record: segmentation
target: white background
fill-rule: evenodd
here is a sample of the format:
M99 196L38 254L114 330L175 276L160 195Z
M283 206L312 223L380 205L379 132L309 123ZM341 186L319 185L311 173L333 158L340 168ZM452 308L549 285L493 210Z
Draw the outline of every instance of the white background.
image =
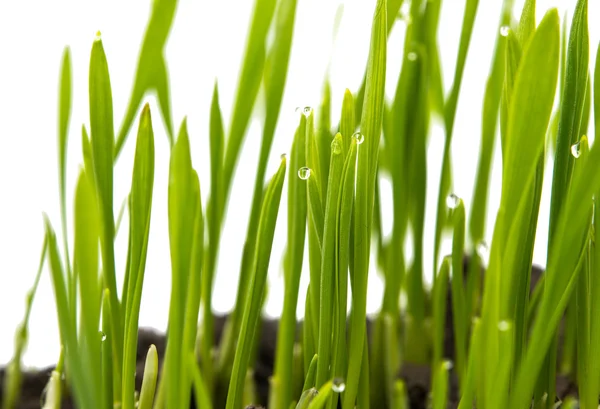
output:
M113 93L115 127L119 128L130 95L139 47L150 11L149 1L0 1L0 366L12 356L14 331L23 316L25 294L33 282L43 238L42 212L47 212L59 235L60 229L57 171L57 112L59 68L64 45L72 47L73 102L68 151L68 211L71 215L72 193L81 158L80 125L89 123L87 85L89 54L96 31L100 29L109 64ZM209 190L208 117L213 81L218 79L224 118L228 126L253 4L252 0L206 1L180 0L166 52L169 71L175 127L187 115L195 168L199 171L204 204ZM268 171L270 175L278 166L280 153L288 152L297 122L295 106L318 106L328 63L332 89L332 124L338 121L344 89L357 90L364 71L368 51L371 21L375 0L346 0L337 41L333 42L333 25L339 4L338 0L298 0L295 32L286 89ZM498 23L501 0L481 0L459 100L452 150L455 181L454 192L464 199L469 212L479 149L481 105ZM170 289L167 217L168 142L153 96L149 96L155 133L156 163L152 221L140 324L166 330ZM214 310L225 313L233 306L260 142L263 109L260 97L244 143L228 210L215 284ZM56 312L49 273L45 268L36 297L30 323L30 340L24 364L41 367L56 362L59 350ZM439 39L446 93L451 86L464 1L448 0L443 2ZM425 248L425 274L430 276L435 210L444 134L438 124L432 130L429 154ZM283 287L281 269L285 238L286 194L283 195L269 274L270 289L265 313L278 315L282 307ZM130 187L134 140L131 135L115 171L115 209L119 208ZM398 21L388 45L387 96L393 96L400 64L403 44L403 24ZM549 183L545 183L534 262L544 265L549 201ZM497 153L492 174L487 234L489 240L499 199L501 165ZM368 311L376 313L381 301L382 281L373 269L370 274ZM598 2L591 1L589 8L591 59L593 63L600 29L594 23L600 16ZM126 236L124 228L116 241L118 278L120 284L125 263ZM575 1L538 0L538 22L549 6L573 7ZM382 184L384 216L390 214L390 185ZM304 273L300 299L304 297L307 280ZM515 3L518 16L524 0ZM301 301L297 312L304 313Z

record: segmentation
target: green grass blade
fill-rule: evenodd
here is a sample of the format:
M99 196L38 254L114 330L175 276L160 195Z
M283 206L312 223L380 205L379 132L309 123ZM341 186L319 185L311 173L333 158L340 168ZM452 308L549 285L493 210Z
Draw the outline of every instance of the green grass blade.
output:
M147 353L146 358L140 395L137 407L139 409L152 409L154 401L158 372L158 354L155 345L151 345Z
M285 173L286 162L284 157L279 169L270 182L265 195L259 226L254 269L251 280L243 318L228 392L226 409L237 409L241 404L244 380L250 358L251 345L253 341L255 328L259 317L263 294L266 282L266 277L272 245L275 226Z
M499 108L504 78L505 53L506 37L500 34L501 27L506 27L510 22L511 15L510 10L506 5L509 1L505 0L496 38L495 49L488 78L486 84L483 105L482 116L481 145L477 170L475 178L475 184L468 229L471 241L475 245L481 244L484 237L491 167ZM469 275L477 274L481 261L475 254L472 258L472 264L469 268Z
M266 97L266 114L261 143L260 153L254 187L252 203L243 254L235 309L232 318L233 333L239 332L240 322L243 311L249 278L252 270L256 244L256 237L263 198L266 170L278 119L287 75L296 10L296 0L283 0L279 2L275 20L274 35L275 40L264 61L264 73L262 73L262 61L254 60L257 66L249 68L254 72L242 71L249 75L247 81L257 81L257 87L263 75ZM223 194L227 194L233 172L245 130L258 88L250 90L252 103L248 103L248 95L242 94L242 76L234 114L225 162L225 181ZM251 58L265 58L265 56L259 57L260 53L265 54L264 44L260 45L257 41L265 42L266 31L262 34L257 34L262 30L268 30L275 2L271 0L256 2L255 18L266 19L261 22L255 21L251 33L264 36L249 39L247 52L260 52L252 57L247 53L245 63L249 63ZM230 342L224 345L226 362L233 358L234 343ZM245 86L255 87L248 82ZM225 199L221 208L227 203ZM235 118L236 113L240 116Z
M434 245L434 271L437 271L437 263L439 255L439 248L443 230L447 223L447 210L445 206L445 199L450 192L451 182L450 150L453 133L456 110L465 66L472 34L475 18L477 11L479 0L466 0L459 45L453 81L451 90L444 107L444 123L446 135L438 196L435 230Z
M351 226L354 195L357 147L355 138L351 144L345 160L338 204L338 216L336 224L336 251L337 257L335 265L335 288L336 292L334 314L335 318L332 343L334 350L332 369L333 377L343 378L347 372L347 341L346 337L347 317L348 277ZM334 395L332 406L337 407L337 395Z
M67 296L67 288L65 280L65 276L59 254L56 236L53 228L48 218L44 214L45 224L46 238L48 245L48 260L55 297L60 335L62 344L66 351L66 369L71 375L70 379L72 383L75 399L79 407L97 408L98 403L93 397L95 394L93 390L93 386L86 380L87 372L82 370L79 352L77 348L76 329L72 327L72 323L70 319L69 302Z
M318 390L315 388L311 388L306 390L305 390L302 394L298 403L296 406L296 409L307 409L312 401L318 394Z
M578 133L584 104L589 64L589 42L587 10L587 0L578 0L571 27L566 55L566 60L564 84L561 96L559 109L560 115L558 127L553 173L548 238L548 249L551 249L556 236L555 233L559 215L564 205L566 196L569 191L573 164L573 158L570 151L571 147L579 138ZM554 383L556 363L556 341L553 342L547 362L545 373L547 373L546 386L549 397L548 401L551 401L554 394Z
M331 86L329 80L326 79L323 91L322 101L319 110L318 121L316 133L316 140L317 152L318 152L320 184L324 201L327 196L329 171L330 167L330 146L332 143L331 126L330 122L331 110Z
M214 321L212 307L212 291L221 231L221 206L219 202L221 195L221 172L223 159L224 135L223 122L219 100L218 84L215 82L211 104L210 117L210 161L211 177L209 206L207 210L208 234L209 241L207 247L207 253L204 259L204 272L202 276L202 286L203 324L199 347L204 377L208 390L212 391L214 386L211 350L213 346L214 332Z
M442 362L444 350L443 340L444 342L447 298L447 290L450 271L453 259L450 257L445 257L442 261L440 269L435 279L432 294L432 325L433 351L432 368L438 368ZM454 312L454 320L456 321L456 315Z
M193 235L191 244L190 267L189 275L187 283L187 290L185 310L182 348L184 349L180 366L181 379L180 390L180 400L183 407L189 407L191 395L190 394L193 383L193 372L185 366L186 355L194 356L195 348L195 343L198 330L198 320L201 297L201 289L204 243L204 222L202 210L200 184L196 171L192 170L192 184L191 188L194 196L195 209L193 209L194 220Z
M191 354L188 359L188 366L192 372L193 384L193 388L196 401L198 406L204 408L211 409L213 408L211 398L210 392L203 378L203 375L197 362L196 363L195 355Z
M462 387L467 362L468 320L465 302L465 290L463 280L463 264L465 233L465 210L463 200L459 199L458 206L451 211L450 218L454 228L452 247L452 280L451 278L453 319L455 339L455 355L456 371Z
M286 407L292 399L293 354L296 335L296 309L298 301L300 280L304 255L307 213L306 189L302 180L298 176L297 171L305 162L305 137L304 126L300 124L296 131L291 151L288 177L287 246L285 273L285 292L282 315L278 330L277 345L274 369L274 376L280 387L271 389L270 406L275 407ZM305 121L305 117L301 115L301 122Z
M275 10L276 0L256 0L252 17L250 29L232 114L224 160L223 175L223 186L222 195L219 201L222 209L226 204L231 182L241 147L255 101L259 90L266 58L266 39Z
M589 64L589 40L587 10L587 0L578 0L572 24L566 60L565 84L561 98L560 118L558 126L558 132L552 188L552 197L550 215L549 239L548 248L552 247L557 220L565 200L569 187L574 159L571 153L571 147L579 138L578 132L581 120L586 90Z
M125 295L127 299L125 314L125 341L122 398L123 409L133 409L134 405L136 354L137 350L139 316L149 236L153 189L154 183L154 138L149 105L146 104L141 115L136 146L130 197L130 233L128 289L129 294Z
M595 127L595 140L600 140L600 58L597 57L595 63L594 76L593 87L594 85L593 100L594 121ZM600 44L599 42L597 50L600 51ZM597 56L599 54L597 51Z
M365 333L367 280L369 265L371 226L373 212L376 174L383 114L386 64L387 18L386 3L382 0L378 0L374 14L369 57L367 71L364 103L361 120L361 132L364 137L364 142L358 149L358 166L356 188L357 192L355 214L354 258L353 309L349 352L347 386L343 400L343 409L353 408L359 391L360 369L366 360L363 356L366 339Z
M477 385L476 379L478 366L481 361L480 358L480 348L478 348L481 329L480 320L479 318L474 318L471 332L470 349L468 360L468 365L465 380L463 383L461 397L459 402L458 409L472 409Z
M111 311L113 315L111 322L113 326L111 340L115 357L115 373L120 373L122 368L123 335L121 311L117 294L114 253L114 222L113 199L113 161L114 139L112 95L108 66L101 39L97 37L93 44L90 61L89 84L89 97L92 158L95 179L101 217L101 232L100 236L104 282L104 286L109 289L111 300ZM120 381L116 391L116 396L120 396Z
M537 162L531 158L539 158L543 151L546 130L554 98L558 69L559 25L556 9L547 13L524 52L515 80L509 107L505 154L503 164L502 195L492 245L490 261L485 284L483 303L482 342L490 344L485 359L490 368L495 368L499 359L497 347L497 324L501 319L501 306L509 300L506 288L510 288L515 279L511 276L499 275L501 271L513 272L514 263L519 261L514 246L522 243L528 231L514 226L523 226L522 220L529 220L529 214L525 210L528 195L523 197L522 193L529 191L535 177ZM487 397L494 386L491 379L486 381L485 392ZM512 244L513 248L504 248L506 243Z
M22 381L22 355L26 348L28 341L28 336L29 320L33 303L45 261L48 247L48 242L45 236L43 244L38 268L32 288L28 291L26 299L25 314L23 320L17 328L15 336L15 347L13 356L7 366L3 382L2 409L14 409L17 403L21 393Z
M165 48L177 6L177 0L157 0L152 3L152 8L140 52L133 86L127 110L120 129L116 143L114 157L117 158L132 126L137 112L145 95L152 90L156 93L162 116L166 126L170 144L173 145L174 132L172 119L167 67L165 57Z
M71 55L68 47L64 48L61 68L59 107L58 141L59 159L59 191L61 215L61 224L63 235L63 245L68 277L71 277L71 265L68 246L68 236L66 210L66 159L68 140L68 129L71 115L72 97Z
M308 409L321 409L325 407L333 391L333 381L329 381L324 384L320 389L319 387L318 393L314 399L313 398L308 407Z
M344 95L342 106L342 110L339 131L342 135L343 144L344 150L344 155L346 155L349 149L352 140L352 136L356 128L355 112L354 107L354 99L352 94L350 90L346 89Z
M169 333L166 350L165 378L167 383L166 390L167 407L181 407L179 390L182 381L181 376L181 363L184 357L182 349L183 341L183 335L188 283L191 273L191 260L193 252L194 227L195 213L197 209L198 194L195 190L196 175L192 167L189 140L185 119L181 126L178 138L171 152L168 200L169 222L169 234L172 274L172 283L169 313Z
M333 187L327 193L325 211L320 280L321 278L320 292L319 329L317 353L320 359L317 369L316 387L320 388L330 377L331 359L331 330L333 326L333 304L335 292L334 282L336 261L336 237L338 210L338 203L344 162L342 142L342 136L338 133L330 144L330 168L328 185Z
M98 251L100 224L96 197L91 178L82 170L79 175L75 194L74 225L75 229L74 244L74 272L79 278L79 286L81 301L81 316L80 339L83 354L82 359L85 366L89 371L89 376L94 385L99 385L101 381L100 363L101 349L101 341L98 336L98 330L100 323L101 291L98 285L99 276ZM96 388L93 397L96 401L100 401L100 390Z
M121 380L119 376L115 376L115 370L113 348L113 343L111 339L113 336L112 329L113 327L111 322L112 316L110 301L110 289L104 289L102 299L102 330L100 335L102 343L101 346L102 373L101 390L101 408L106 409L114 408L115 402L114 385L118 382L120 385Z
M432 394L432 409L446 409L448 405L449 385L449 372L452 367L452 363L449 361L445 361L440 363L437 367L433 367L434 374L434 378Z
M312 304L311 285L309 284L306 294L305 301L305 317L302 326L302 335L303 359L305 378L307 377L311 368L313 359L316 354L316 335L313 330L314 325L312 321L317 321L311 317L313 317ZM314 370L316 371L316 361Z
M306 374L304 383L303 388L303 392L315 387L316 381L316 375L318 363L318 355L314 354L311 360Z

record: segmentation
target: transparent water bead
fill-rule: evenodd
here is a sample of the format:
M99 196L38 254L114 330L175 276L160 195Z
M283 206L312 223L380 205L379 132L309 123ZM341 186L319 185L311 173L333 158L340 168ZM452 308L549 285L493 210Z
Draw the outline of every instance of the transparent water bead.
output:
M354 137L358 146L364 142L364 135L359 132L357 132L353 134L353 139Z
M456 194L452 193L446 197L446 204L448 208L452 210L457 208L459 206L460 200L460 199Z
M573 157L577 159L578 158L581 156L581 144L579 141L571 146L571 153Z
M498 330L504 332L509 330L511 325L510 326L510 322L506 320L503 320L498 323Z
M101 341L105 341L107 337L107 336L104 332L100 331L99 332L99 333L101 337Z
M482 261L487 262L489 257L489 248L487 243L483 240L476 245L476 252L479 257Z
M333 379L332 386L332 390L337 393L341 393L344 392L346 386L344 380L341 378L337 377Z
M510 32L510 27L507 25L502 25L500 29L500 35L504 37L507 37Z
M311 172L311 169L307 167L303 167L298 170L298 177L303 180L308 180L310 176Z
M287 155L286 153L282 153L280 156L280 158L282 161L286 159Z
M341 153L342 151L342 145L341 141L337 138L334 138L332 141L331 145L331 149L334 154L337 155Z
M412 62L416 61L418 58L418 54L416 52L412 51L407 54L407 59Z
M449 360L445 360L442 364L442 366L444 369L449 371L450 370L453 368L453 362Z

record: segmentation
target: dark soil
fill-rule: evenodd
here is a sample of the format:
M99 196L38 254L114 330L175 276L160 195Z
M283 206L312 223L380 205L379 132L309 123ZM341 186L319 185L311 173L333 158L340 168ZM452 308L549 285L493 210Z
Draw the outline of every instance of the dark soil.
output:
M254 371L258 397L263 404L268 401L269 378L273 372L278 321L267 319L263 319L260 344ZM406 384L410 409L423 409L427 407L431 375L429 365L404 363L399 374ZM40 398L49 378L53 367L24 373L23 382L22 397L16 409L40 409ZM139 332L137 360L137 374L143 374L145 355L152 343L156 346L159 357L164 356L166 342L165 335L154 330L142 327ZM444 342L445 357L452 359L454 347L451 306L452 306L450 292L447 301L446 336ZM577 387L568 379L560 376L557 380L557 393L560 398L569 395L576 395ZM455 374L451 372L450 385L449 408L456 408L458 404L458 384ZM226 320L226 316L215 316L215 341L219 342ZM531 289L535 286L542 273L541 269L534 267L532 271ZM63 409L75 408L71 399L68 395L63 402ZM2 398L2 388L4 376L4 368L0 368L0 402ZM141 377L137 377L135 389L139 390L141 386ZM372 325L366 325L369 333Z

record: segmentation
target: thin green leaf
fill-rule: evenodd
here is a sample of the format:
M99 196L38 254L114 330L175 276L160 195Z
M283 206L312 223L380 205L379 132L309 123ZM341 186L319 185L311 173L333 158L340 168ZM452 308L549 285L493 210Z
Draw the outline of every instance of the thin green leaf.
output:
M361 120L361 132L365 139L358 150L358 164L356 188L356 195L354 248L353 313L351 319L351 334L349 350L347 386L343 400L343 409L353 408L359 391L360 369L364 364L367 379L362 384L363 392L368 383L368 368L364 354L366 338L366 298L369 263L371 230L378 156L383 115L386 65L387 17L386 1L378 0L373 19L370 50L367 68L365 94ZM365 394L368 400L368 388Z
M140 52L133 86L127 110L121 126L115 147L114 158L118 157L132 125L136 114L145 95L151 91L156 92L162 116L166 126L170 144L173 145L174 131L171 110L167 67L165 57L165 48L177 6L177 0L157 0L152 3L152 8Z
M117 295L114 253L114 225L113 202L113 161L114 139L112 94L108 66L101 39L98 37L93 43L90 61L89 84L89 95L91 142L94 174L101 217L101 232L100 236L104 282L105 287L109 289L113 317L111 321L113 326L112 331L114 335L111 339L115 356L115 373L120 374L122 368L123 332L123 327L120 304ZM118 382L116 396L120 396L120 382Z
M125 314L125 341L122 398L123 409L134 409L136 353L137 349L139 316L142 293L149 236L154 178L154 138L149 105L146 104L141 115L138 133L131 186L129 213L130 225L130 230L128 290Z
M306 135L302 124L306 118L301 114L301 122L296 131L291 151L288 178L287 246L285 270L285 292L282 315L278 330L277 345L274 369L274 377L280 385L276 388L272 388L269 402L271 407L285 407L292 400L292 387L294 342L296 337L296 308L298 301L300 280L304 255L307 213L306 189L302 180L298 176L297 171L305 162L305 139Z
M238 344L236 351L226 406L227 409L236 409L240 406L243 392L242 387L249 362L251 346L254 336L254 329L257 324L262 303L262 295L264 291L274 232L286 167L285 157L281 163L279 169L270 182L265 195L259 226L255 260L255 267L252 275L242 321Z
M153 406L158 373L158 354L155 345L151 345L146 356L146 358L140 395L139 401L137 405L137 409L151 409ZM190 360L191 364L194 361Z

